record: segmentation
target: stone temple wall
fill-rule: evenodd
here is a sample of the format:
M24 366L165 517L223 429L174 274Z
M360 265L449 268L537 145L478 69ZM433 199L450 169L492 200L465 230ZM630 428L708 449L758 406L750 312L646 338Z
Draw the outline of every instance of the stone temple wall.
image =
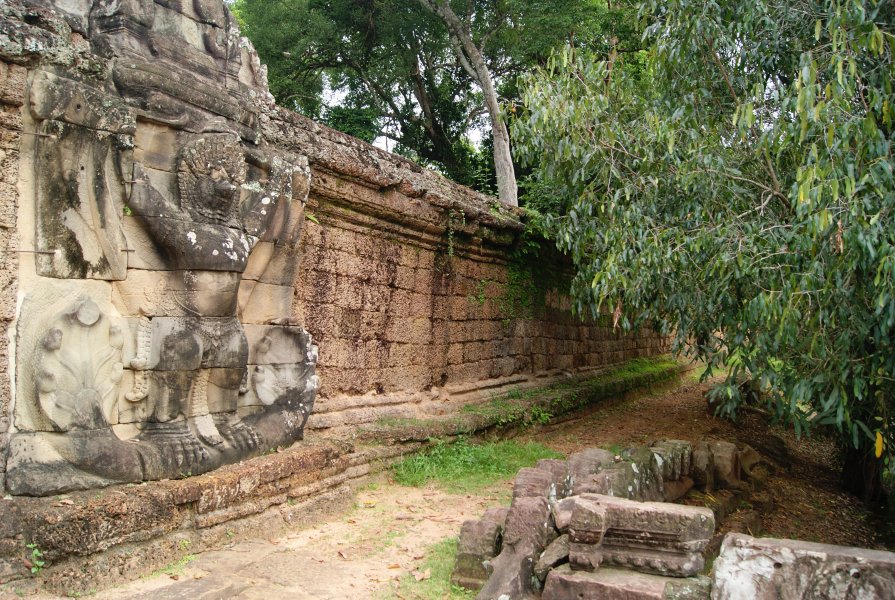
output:
M24 103L24 96L26 68L17 65L0 62L0 457L5 456L10 420L11 379L9 374L10 362L10 324L15 315L17 286L18 240L16 234L16 218L18 206L18 197L16 186L19 172L18 165L22 126L20 108ZM5 487L5 459L0 458L0 490Z
M6 0L0 6L0 244L3 283L0 308L0 485L11 495L47 495L124 483L198 475L303 439L305 428L343 432L384 417L414 417L443 414L508 386L531 385L664 351L666 342L655 334L623 338L609 327L576 320L556 281L567 264L543 259L535 267L512 257L523 228L522 214L407 161L275 106L267 87L266 72L221 0Z
M293 314L309 329L320 348L318 370L322 383L308 426L312 429L344 428L388 417L417 417L444 413L456 405L491 397L499 388L532 384L569 373L582 374L635 358L667 352L666 340L656 335L623 336L606 323L585 322L572 314L567 290L569 265L557 254L533 266L512 253L523 229L522 211L504 208L493 198L477 194L399 157L280 109L272 117L265 132L285 148L307 155L312 173L307 212L314 218L305 220Z

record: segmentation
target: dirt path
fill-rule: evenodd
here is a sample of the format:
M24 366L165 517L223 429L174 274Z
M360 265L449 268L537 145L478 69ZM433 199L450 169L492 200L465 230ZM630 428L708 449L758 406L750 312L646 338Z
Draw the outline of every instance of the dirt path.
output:
M502 484L477 497L450 495L433 488L414 488L375 484L358 494L355 509L311 528L298 531L278 539L239 543L221 550L205 553L186 565L94 595L95 599L190 600L243 599L248 600L332 600L384 598L401 576L419 571L426 549L444 538L456 536L464 520L478 517L487 507L498 503L508 485Z
M425 577L420 571L425 551L438 541L458 535L461 523L506 500L511 482L504 482L474 496L448 494L433 487L418 489L386 483L371 486L359 493L354 510L278 539L240 543L218 551L203 554L191 562L96 595L96 599L213 600L224 598L251 599L391 599L398 579L409 573ZM610 401L559 424L524 432L516 439L537 441L567 454L590 446L619 447L644 444L660 438L740 440L758 446L784 444L792 459L793 468L771 477L768 487L777 508L765 517L765 534L849 545L880 546L866 512L855 498L836 491L835 449L827 440L796 440L789 432L769 430L756 415L749 415L737 426L710 416L706 410L705 385L690 382L659 393L634 395Z

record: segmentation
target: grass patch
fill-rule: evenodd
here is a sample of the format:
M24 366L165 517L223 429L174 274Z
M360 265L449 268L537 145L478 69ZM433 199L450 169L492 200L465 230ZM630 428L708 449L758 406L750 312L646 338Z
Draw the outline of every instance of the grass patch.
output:
M394 468L394 479L398 484L419 487L433 480L449 493L464 493L480 490L513 475L521 468L531 466L543 458L563 458L561 454L537 443L521 443L511 440L476 444L462 438L453 443L438 441L427 450L402 460Z
M639 376L652 376L662 374L669 369L681 366L678 362L672 358L667 356L655 358L643 358L631 360L616 368L606 373L604 377L612 379L624 379Z
M574 378L547 386L512 389L484 403L465 405L461 412L477 415L498 426L516 425L527 426L548 423L554 416L566 413L608 396L625 392L635 387L675 376L681 364L668 356L636 359L627 362L598 376L585 379Z
M388 594L386 598L399 598L409 600L470 600L475 598L475 593L450 584L450 576L453 569L457 550L457 538L448 538L432 546L427 550L424 561L417 572L422 578L418 580L415 574L407 574L399 582L397 590Z
M190 563L196 560L199 556L192 554L187 554L177 561L165 567L153 572L143 578L150 579L163 575L174 576L179 577L183 575L186 568Z

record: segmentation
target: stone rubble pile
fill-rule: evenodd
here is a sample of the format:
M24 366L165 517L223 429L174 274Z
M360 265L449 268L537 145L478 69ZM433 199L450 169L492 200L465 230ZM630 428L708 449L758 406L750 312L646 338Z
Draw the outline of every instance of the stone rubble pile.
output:
M510 509L490 509L479 521L467 521L462 527L453 582L468 589L479 590L479 599L542 597L552 599L590 597L600 588L626 589L625 577L615 572L639 574L632 586L665 585L668 578L685 580L679 587L706 590L707 580L695 577L705 566L702 553L714 533L715 519L710 509L670 504L692 488L696 479L711 487L715 478L714 454L706 443L695 448L688 442L669 440L617 454L601 449L588 449L570 456L568 460L542 460L533 468L521 469L515 481Z
M692 443L669 440L615 454L601 449L586 449L564 460L541 460L535 467L520 470L515 481L510 508L490 508L481 519L466 521L462 526L452 583L478 592L477 600L576 600L596 598L612 600L736 600L843 598L895 598L895 557L893 553L788 540L758 539L737 533L728 533L721 545L720 535L715 535L715 524L733 509L728 505L758 491L773 466L752 448L721 441ZM671 503L689 494L698 495L702 498L728 498L707 508ZM715 555L720 550L711 578L703 574L706 555Z

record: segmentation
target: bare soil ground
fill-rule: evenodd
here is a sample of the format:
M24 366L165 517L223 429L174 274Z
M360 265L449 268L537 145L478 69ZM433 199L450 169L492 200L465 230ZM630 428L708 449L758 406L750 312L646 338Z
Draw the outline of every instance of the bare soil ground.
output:
M401 597L396 580L408 574L424 579L423 554L435 543L458 534L462 520L478 517L487 507L507 502L511 481L506 481L475 495L452 495L434 487L408 488L385 482L374 484L360 492L353 510L282 538L234 544L228 548L204 554L150 577L96 594L96 598L108 600L124 598L210 600L220 598L265 599L377 599ZM587 447L622 447L645 444L658 439L719 439L749 443L755 447L779 448L781 438L791 458L791 469L779 471L768 480L768 493L773 497L775 509L763 516L763 536L794 537L820 542L883 548L872 519L859 500L839 491L835 446L823 438L797 440L789 431L768 428L760 415L747 414L738 425L714 418L707 412L704 394L708 386L690 381L659 392L634 394L607 402L554 425L520 432L519 441L536 441L568 454Z

